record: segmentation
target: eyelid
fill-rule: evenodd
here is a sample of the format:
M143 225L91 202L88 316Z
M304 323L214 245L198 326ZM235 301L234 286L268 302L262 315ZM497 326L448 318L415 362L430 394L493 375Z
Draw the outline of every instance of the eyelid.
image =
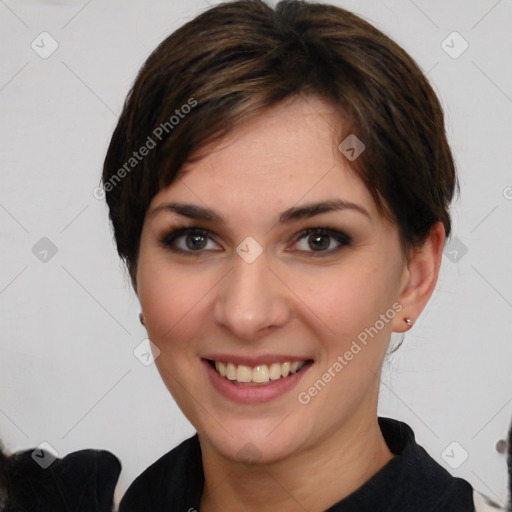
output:
M306 228L297 233L292 239L296 241L302 238L307 235L315 233L327 234L335 238L335 234L336 235L341 238L344 238L346 242L350 242L352 239L352 237L341 230L337 228L322 225L312 226L313 227Z

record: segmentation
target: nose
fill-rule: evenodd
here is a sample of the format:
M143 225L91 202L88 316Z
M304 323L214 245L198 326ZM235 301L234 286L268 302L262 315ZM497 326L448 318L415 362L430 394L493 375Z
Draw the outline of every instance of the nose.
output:
M275 272L269 267L265 251L257 259L249 263L235 253L233 268L220 283L214 307L214 313L216 321L230 331L235 338L243 340L255 340L268 333L270 329L284 326L292 316L292 293Z

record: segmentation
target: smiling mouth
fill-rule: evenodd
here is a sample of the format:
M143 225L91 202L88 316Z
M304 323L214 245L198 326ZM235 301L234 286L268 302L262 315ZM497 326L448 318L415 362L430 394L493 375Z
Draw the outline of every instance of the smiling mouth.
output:
M269 365L265 364L259 365L252 367L244 365L221 361L216 361L205 359L218 374L237 385L254 386L263 386L275 381L282 380L300 371L307 365L314 362L312 360L308 360L278 363L280 362L273 363Z

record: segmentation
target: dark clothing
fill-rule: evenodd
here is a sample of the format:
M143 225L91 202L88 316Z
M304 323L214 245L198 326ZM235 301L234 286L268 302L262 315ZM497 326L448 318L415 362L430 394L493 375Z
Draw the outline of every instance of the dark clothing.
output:
M390 418L378 417L379 425L390 450L395 456L382 468L357 490L327 510L331 512L474 512L473 489L467 481L452 476L417 444L412 429L405 423ZM119 512L189 512L198 511L204 482L200 443L196 433L155 462L134 481L121 501Z
M97 450L89 449L73 452L62 458L56 458L47 451L36 448L19 452L9 456L0 453L0 512L111 512L113 508L113 499L115 487L121 470L121 464L113 454L105 450Z

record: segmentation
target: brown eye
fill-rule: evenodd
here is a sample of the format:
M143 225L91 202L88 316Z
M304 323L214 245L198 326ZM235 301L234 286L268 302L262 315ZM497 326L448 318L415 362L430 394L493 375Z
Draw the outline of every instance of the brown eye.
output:
M187 247L192 250L198 249L202 249L206 246L207 240L207 238L201 234L186 234L185 237Z
M160 239L160 244L165 248L178 253L183 253L193 255L198 255L210 250L217 250L218 246L212 239L209 231L201 228L187 227L181 227L173 230Z
M338 251L344 247L350 245L351 241L351 237L342 232L333 229L321 227L310 228L302 232L297 238L297 240L294 245L299 252L309 253L314 256L326 254L327 255Z
M308 238L309 247L311 247L314 251L327 249L330 244L330 236L325 234L311 234Z

